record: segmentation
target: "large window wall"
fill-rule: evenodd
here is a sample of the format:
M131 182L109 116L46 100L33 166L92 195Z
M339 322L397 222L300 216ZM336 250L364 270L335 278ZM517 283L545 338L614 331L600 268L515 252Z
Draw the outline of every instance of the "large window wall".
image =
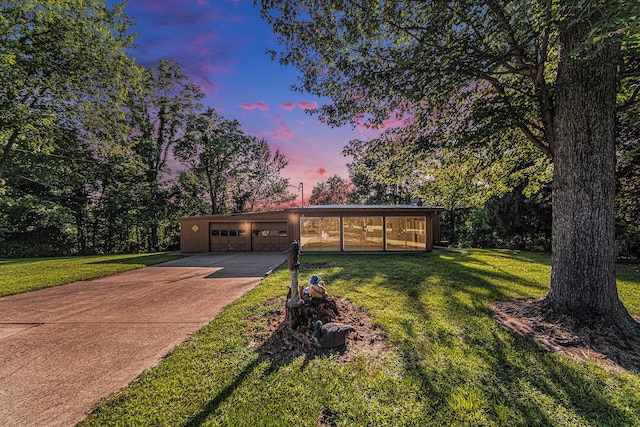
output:
M427 231L428 222L426 217L414 216L394 216L386 217L378 216L312 217L302 216L300 220L300 238L301 250L316 251L427 251L427 239L430 235Z
M301 250L320 251L340 251L340 217L301 217Z
M426 217L386 217L386 250L419 251L424 251L426 248Z
M343 226L344 246L344 251L383 251L383 221L382 217L345 217Z

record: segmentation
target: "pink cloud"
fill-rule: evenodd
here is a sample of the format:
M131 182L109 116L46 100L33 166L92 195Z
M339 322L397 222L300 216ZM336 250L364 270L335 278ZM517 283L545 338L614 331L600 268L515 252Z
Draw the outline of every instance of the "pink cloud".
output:
M320 168L315 170L307 170L303 173L306 175L317 175L321 177L324 176L327 172L327 170L323 167Z
M267 114L266 117L270 119L275 121L279 121L281 117L280 115L271 115Z
M371 128L364 123L364 120L361 118L357 118L356 121L357 125L357 129L362 133L363 133Z
M292 138L294 136L294 132L286 127L286 123L285 122L281 122L279 128L273 133L272 137L276 139L288 140Z
M306 121L302 120L298 120L298 124L302 125L302 126L306 125Z
M196 70L202 74L207 74L205 75L214 74L228 74L230 66L229 64L198 64Z
M205 81L207 82L199 82L198 84L202 90L205 94L213 94L217 92L218 86L217 84L209 81Z
M214 32L209 32L202 34L198 35L190 44L187 49L197 53L204 57L208 57L210 51L210 47L217 37L217 34Z
M298 102L299 107L305 110L315 109L317 106L318 105L316 101L310 101L312 102L304 101L305 100Z
M292 111L295 107L294 103L293 102L289 102L287 103L280 103L280 106L283 110L288 111Z
M267 104L263 102L259 102L251 104L245 103L241 104L241 107L246 110L253 110L257 108L258 109L264 111L269 110L269 108Z
M398 126L402 126L405 124L404 120L398 119L390 119L383 122L382 127L383 128Z

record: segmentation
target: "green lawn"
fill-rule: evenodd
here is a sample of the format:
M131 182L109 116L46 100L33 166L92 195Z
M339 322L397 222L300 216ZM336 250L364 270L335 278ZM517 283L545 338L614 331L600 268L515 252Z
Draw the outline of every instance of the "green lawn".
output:
M282 304L289 278L286 268L278 269L260 285L230 306L185 343L178 346L160 365L142 374L131 386L103 400L82 426L317 426L320 413L329 413L338 426L532 426L640 426L640 376L632 374L613 374L592 363L575 361L546 351L527 340L500 327L490 318L488 308L493 301L511 297L541 297L547 293L550 267L547 255L508 251L465 250L421 255L302 255L300 262L323 267L301 270L301 278L320 273L332 295L341 296L366 309L386 332L390 352L380 355L358 355L345 364L332 355L304 361L303 357L276 364L249 346L249 331L264 328L264 315L274 308L267 303L277 296ZM619 267L621 298L632 313L640 313L640 273L637 268Z
M153 254L138 254L99 256L86 256L55 258L1 259L0 260L0 297L15 294L51 287L74 282L102 277L155 264L182 257L168 253L155 253Z

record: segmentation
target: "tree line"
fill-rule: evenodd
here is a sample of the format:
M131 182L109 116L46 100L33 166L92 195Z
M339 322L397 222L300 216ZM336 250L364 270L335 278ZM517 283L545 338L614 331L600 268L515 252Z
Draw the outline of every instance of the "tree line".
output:
M0 123L0 256L8 257L155 251L179 248L178 217L266 209L292 200L295 196L288 191L289 180L280 175L288 160L278 149L273 153L266 140L245 135L238 120L228 120L200 103L205 94L182 73L179 63L160 59L155 67L143 68L135 65L132 44L134 39L129 33L130 20L119 5L109 7L103 1L91 0L84 2L2 2L0 76L2 102Z

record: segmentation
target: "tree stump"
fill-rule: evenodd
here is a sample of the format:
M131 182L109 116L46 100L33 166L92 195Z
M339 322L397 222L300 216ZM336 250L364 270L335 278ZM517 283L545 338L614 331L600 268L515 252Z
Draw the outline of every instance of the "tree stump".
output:
M296 330L301 327L306 329L312 331L316 321L321 320L323 324L332 322L340 316L336 302L329 296L324 298L315 298L311 299L307 298L303 299L304 304L299 307L289 307L285 305L285 323L286 327L292 330Z

